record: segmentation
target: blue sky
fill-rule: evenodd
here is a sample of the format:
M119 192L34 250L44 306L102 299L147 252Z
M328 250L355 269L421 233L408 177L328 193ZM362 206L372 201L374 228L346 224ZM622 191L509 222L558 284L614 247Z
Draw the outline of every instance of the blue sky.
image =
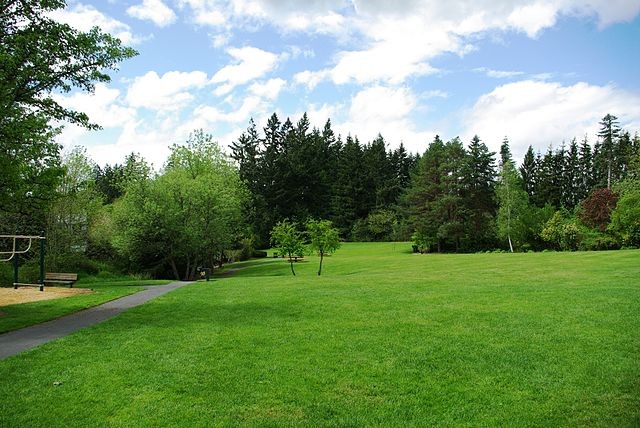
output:
M58 140L66 146L83 145L98 164L122 162L126 154L137 151L159 168L164 164L170 144L183 142L192 130L202 128L225 146L238 137L252 117L261 128L273 112L296 121L306 110L313 125L321 127L330 118L336 133L357 135L361 142L368 142L381 132L391 149L402 142L412 152L423 152L436 133L446 140L459 135L467 143L475 133L495 152L506 135L519 160L530 144L540 152L576 137L595 141L599 121L607 112L618 116L623 127L634 133L640 129L640 0L452 0L447 2L422 0L381 1L331 0L142 0L69 1L66 10L54 12L54 18L85 31L96 24L139 51L139 56L123 63L108 85L98 85L94 94L72 93L57 96L62 104L87 112L104 130L90 132L67 125Z

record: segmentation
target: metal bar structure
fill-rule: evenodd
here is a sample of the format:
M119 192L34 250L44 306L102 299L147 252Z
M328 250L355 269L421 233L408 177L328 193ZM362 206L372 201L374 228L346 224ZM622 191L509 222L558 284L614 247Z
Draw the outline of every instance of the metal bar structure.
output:
M13 260L14 274L14 282L13 280L14 289L18 289L18 285L22 285L39 286L40 291L44 291L44 267L45 245L46 238L43 231L40 236L30 235L0 235L0 240L7 239L11 239L12 241L11 251L0 251L0 256L4 256L9 255L9 257L0 259L0 262ZM34 240L38 240L40 244L40 257L39 284L31 284L19 283L18 278L18 270L19 264L17 255L21 254L25 254L30 251ZM28 240L28 245L26 249L19 249L17 243L21 240Z

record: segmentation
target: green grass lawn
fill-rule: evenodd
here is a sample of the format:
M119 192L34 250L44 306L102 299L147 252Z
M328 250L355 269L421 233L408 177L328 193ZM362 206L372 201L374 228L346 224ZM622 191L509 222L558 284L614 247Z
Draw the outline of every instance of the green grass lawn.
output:
M317 260L314 256L296 265L296 278L282 259L267 259L235 272L231 277L186 286L92 328L0 362L0 427L66 426L206 426L217 425L284 426L640 426L640 251L569 253L437 255L412 255L407 244L348 244L325 260L322 277L316 277Z
M94 277L87 277L77 282L73 287L80 288L90 288L96 292L89 294L81 294L66 298L33 302L0 307L0 311L4 315L0 316L0 333L47 321L84 309L98 305L141 290L143 285L150 285L165 284L169 282L164 280L138 280L127 277L104 278Z

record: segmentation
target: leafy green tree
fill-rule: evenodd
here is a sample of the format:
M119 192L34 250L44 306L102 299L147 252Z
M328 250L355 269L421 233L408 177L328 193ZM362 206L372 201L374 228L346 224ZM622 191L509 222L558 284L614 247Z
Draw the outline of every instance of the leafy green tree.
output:
M310 242L310 246L313 251L317 252L320 257L318 276L320 276L322 271L323 259L325 255L334 253L340 246L339 233L337 229L333 228L331 222L327 220L314 220L312 219L306 222L306 227Z
M54 93L68 92L74 88L91 93L96 82L108 82L110 78L106 71L116 69L119 62L137 54L134 50L122 46L119 40L95 28L85 34L50 18L52 11L65 8L65 0L22 0L3 2L0 8L0 172L0 215L6 228L22 230L29 219L44 218L48 203L52 200L57 185L64 172L60 169L59 146L52 141L58 130L52 125L52 121L68 122L92 129L99 127L84 113L63 107L56 100Z
M611 221L608 227L608 230L620 236L623 245L638 247L640 246L640 186L635 188L631 188L622 194L615 208L611 213Z
M277 223L271 231L271 241L277 250L279 254L284 254L288 256L292 274L295 276L295 271L293 265L294 261L293 257L303 255L305 251L303 236L297 229L295 224L286 219Z
M552 217L547 221L541 232L541 237L556 249L565 250L576 250L581 238L580 233L580 229L576 223L576 219L567 217L560 211L556 211Z
M50 205L47 228L47 265L53 270L71 269L67 264L78 262L85 258L89 244L89 229L92 222L103 203L94 188L93 173L94 165L87 155L85 148L76 147L63 157L63 165L65 173L59 185L56 198Z
M241 208L246 196L246 191L235 168L208 134L195 130L185 144L172 146L171 153L163 174L153 178L133 180L128 186L126 194L114 203L113 214L115 223L113 245L124 259L131 261L130 269L135 270L143 269L161 273L168 268L174 277L188 279L193 277L197 266L203 264L213 266L216 260L222 261L224 250L232 247L244 225Z
M616 185L615 190L620 196L615 207L611 213L611 220L607 230L615 234L620 237L623 245L638 247L640 246L640 145L636 145L635 154L630 157L628 173L626 179Z
M499 207L497 216L498 236L502 238L506 238L509 244L510 252L514 251L514 240L518 248L525 243L526 235L523 219L525 212L530 209L527 194L522 187L521 179L512 161L507 159L502 166L499 180L496 191Z
M392 240L397 221L395 213L393 211L386 209L381 209L371 212L366 220L369 235L373 241L388 241Z

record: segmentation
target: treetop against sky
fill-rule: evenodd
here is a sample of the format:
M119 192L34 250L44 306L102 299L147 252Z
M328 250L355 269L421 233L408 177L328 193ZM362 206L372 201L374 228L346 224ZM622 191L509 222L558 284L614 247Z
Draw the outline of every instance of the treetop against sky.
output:
M93 95L76 92L56 96L61 104L87 113L91 120L103 126L102 131L89 131L68 125L59 138L64 145L86 144L92 157L101 164L122 162L127 153L137 151L159 168L165 161L172 143L184 141L193 129L203 128L226 146L246 128L251 116L261 128L271 113L299 118L306 110L313 125L321 127L329 117L337 133L357 135L364 143L381 133L392 148L403 142L410 151L423 152L436 133L447 139L458 135L467 143L475 133L495 152L505 136L509 137L514 158L521 159L529 144L542 151L574 137L596 139L599 121L607 112L618 116L622 127L634 132L640 128L640 83L636 74L640 66L640 2L633 0L611 2L596 0L535 1L531 0L377 1L309 0L296 2L277 0L68 0L66 9L53 12L54 18L84 31L96 25L138 50L140 55L124 62L109 84L98 84Z

